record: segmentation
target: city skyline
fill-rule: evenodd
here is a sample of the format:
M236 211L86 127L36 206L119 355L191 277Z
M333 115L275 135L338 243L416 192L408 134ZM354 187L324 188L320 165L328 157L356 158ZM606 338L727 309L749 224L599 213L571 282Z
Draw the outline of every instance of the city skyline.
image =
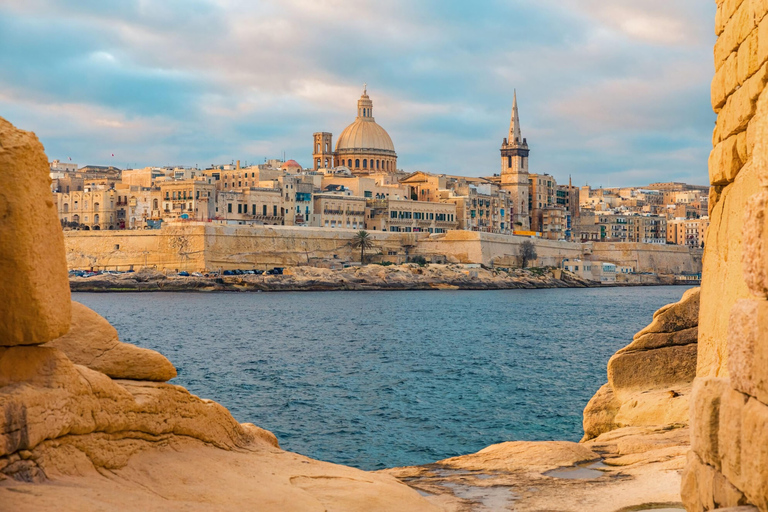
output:
M38 134L51 157L98 165L207 165L239 159L255 163L283 155L311 167L312 132L338 132L355 118L354 105L365 81L377 106L376 120L391 133L403 170L480 176L498 172L498 147L507 130L514 87L518 90L522 127L531 147L531 171L605 187L668 181L705 183L713 120L708 90L714 34L702 20L710 20L715 6L686 0L671 6L653 0L638 7L629 2L575 1L491 3L478 7L447 3L360 5L343 2L262 2L252 6L229 2L162 3L132 2L109 6L85 2L0 2L0 61L9 72L0 77L0 108L11 121Z

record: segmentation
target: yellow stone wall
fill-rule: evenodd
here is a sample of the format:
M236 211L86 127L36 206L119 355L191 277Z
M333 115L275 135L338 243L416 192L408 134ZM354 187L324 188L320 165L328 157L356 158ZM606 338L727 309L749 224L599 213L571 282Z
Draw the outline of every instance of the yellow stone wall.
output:
M702 511L753 504L762 512L768 512L768 325L768 227L766 216L768 208L768 130L768 89L768 0L718 0L716 23L717 42L714 51L716 72L712 85L712 106L718 114L709 166L712 188L710 204L711 223L705 244L700 312L697 375L691 400L692 449L683 476L682 497L688 511Z
M182 225L166 225L160 230L96 231L70 231L65 233L67 262L70 269L86 269L90 268L118 270L148 266L160 269L191 271L304 265L318 259L349 261L359 261L359 251L351 249L348 245L356 230L277 226L231 226L191 223ZM369 231L376 248L368 254L382 253L381 259L393 261L404 260L406 254L442 257L453 263L480 263L499 266L517 266L520 245L530 238L464 231L451 231L442 236L431 236L424 234ZM685 247L638 244L584 244L534 239L538 257L533 266L560 266L564 258L591 258L634 267L641 261L641 271L650 271L654 267L666 274L699 269L697 263Z

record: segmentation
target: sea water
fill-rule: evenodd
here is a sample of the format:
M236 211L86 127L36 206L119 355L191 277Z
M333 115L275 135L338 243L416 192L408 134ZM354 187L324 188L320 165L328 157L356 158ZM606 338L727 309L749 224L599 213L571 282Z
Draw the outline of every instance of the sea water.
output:
M164 353L179 369L173 382L227 407L239 422L251 422L276 434L282 447L318 459L369 469L420 464L476 451L494 443L515 440L579 440L582 435L582 410L606 379L606 362L615 351L629 343L635 333L650 322L654 310L680 299L686 287L637 287L625 288L480 291L402 291L287 293L75 293L72 297L104 315L118 330L122 340Z

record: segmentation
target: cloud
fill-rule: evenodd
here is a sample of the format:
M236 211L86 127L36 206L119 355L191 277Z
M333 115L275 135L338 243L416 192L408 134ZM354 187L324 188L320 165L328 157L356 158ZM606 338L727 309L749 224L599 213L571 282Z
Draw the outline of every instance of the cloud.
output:
M488 0L479 4L459 1L251 0L55 0L0 0L0 102L0 113L39 133L52 158L70 156L83 163L101 163L106 146L138 164L198 164L237 159L255 161L283 153L308 165L313 131L339 132L353 120L363 82L368 82L377 121L391 133L404 169L484 175L498 172L500 142L507 132L513 87L518 89L524 133L532 147L531 170L553 173L558 179L629 181L640 178L637 169L659 178L685 176L706 182L706 162L714 117L709 106L713 7L694 0L632 2L628 0Z

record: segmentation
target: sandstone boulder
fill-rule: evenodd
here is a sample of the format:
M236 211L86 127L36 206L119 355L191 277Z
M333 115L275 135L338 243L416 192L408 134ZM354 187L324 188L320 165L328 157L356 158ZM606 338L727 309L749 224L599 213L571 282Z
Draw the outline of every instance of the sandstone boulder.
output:
M607 365L608 383L601 388L586 406L583 417L584 441L618 428L631 427L645 427L688 424L688 402L691 391L691 384L696 375L698 347L697 339L700 289L695 288L685 292L680 302L665 306L655 313L652 323L635 335L632 342L612 356Z
M42 145L34 134L17 129L0 116L0 267L3 273L0 285L0 346L30 345L41 344L65 334L69 328L70 314L70 295L62 232L50 189L49 164Z
M158 352L128 344L120 341L116 329L105 319L89 308L77 302L72 302L72 314L71 327L69 333L45 345L61 350L75 363L103 373L112 378L164 382L176 377L176 369L170 361Z

